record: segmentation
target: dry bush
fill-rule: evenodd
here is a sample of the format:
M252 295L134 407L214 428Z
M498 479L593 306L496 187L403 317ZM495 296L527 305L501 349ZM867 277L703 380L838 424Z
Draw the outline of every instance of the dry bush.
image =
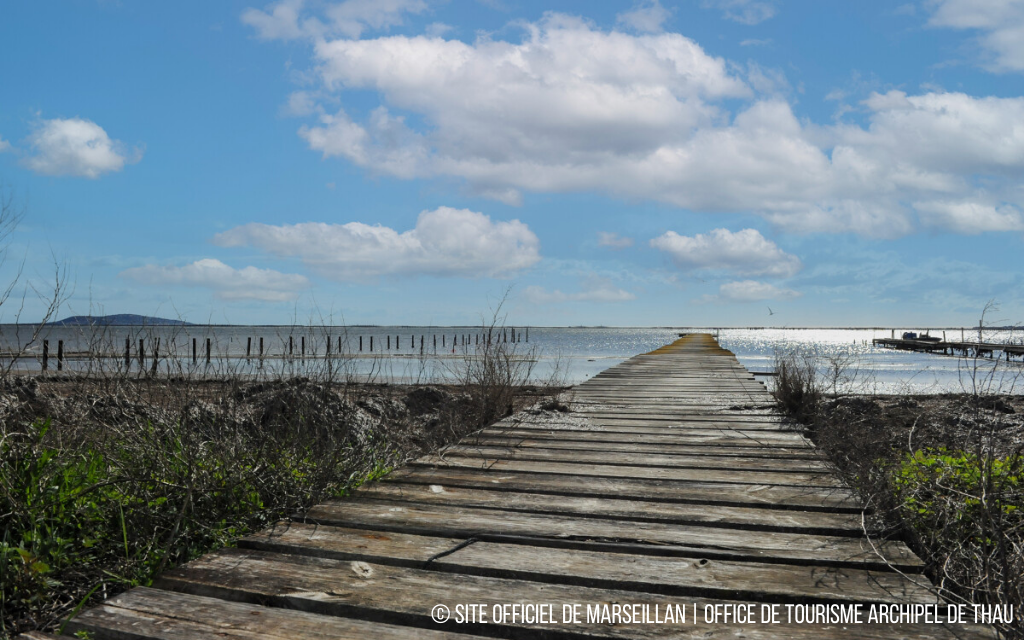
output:
M821 377L818 373L816 358L810 352L788 351L776 351L774 358L775 383L773 394L783 411L800 422L811 423L818 414L824 394Z
M783 412L801 421L841 477L863 497L872 529L904 539L924 561L938 593L948 600L969 604L1012 605L1018 617L1024 604L1024 448L1024 404L1019 397L992 395L992 371L973 376L967 393L938 396L847 396L825 393L828 385L816 371L832 372L835 363L792 355L776 359L779 378L776 394ZM1024 639L1020 617L1014 624L999 626L1005 638ZM964 370L981 371L977 362L964 362Z

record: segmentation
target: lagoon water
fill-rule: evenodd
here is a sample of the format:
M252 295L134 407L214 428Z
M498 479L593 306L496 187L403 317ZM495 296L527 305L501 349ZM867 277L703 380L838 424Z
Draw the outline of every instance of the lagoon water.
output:
M29 348L28 357L19 362L19 370L39 370L43 339L49 339L51 359L56 357L57 341L63 340L66 354L97 350L110 355L106 367L123 367L123 353L128 339L135 368L138 341L142 338L148 355L159 338L162 371L235 372L250 374L266 371L300 375L308 368L323 367L328 336L334 363L355 379L393 382L436 381L451 377L466 353L473 354L477 336L487 331L479 327L383 327L217 326L191 325L178 327L48 327ZM899 335L905 329L725 328L672 327L640 328L574 328L516 327L516 353L531 360L533 378L541 382L555 375L568 383L578 383L636 354L647 352L675 340L679 333L704 331L717 335L722 346L733 351L744 365L754 372L771 372L776 351L796 350L846 362L846 378L841 382L847 391L883 393L934 393L964 391L980 385L1006 393L1021 393L1022 364L888 350L872 346L871 339ZM31 336L29 328L0 324L0 348L6 350ZM985 331L984 340L1021 342L1024 333ZM950 340L960 340L962 329L945 329ZM211 368L205 366L206 339L211 345ZM307 360L300 359L302 337L306 343ZM198 365L192 366L193 338L196 344ZM87 365L71 359L68 368L80 369ZM258 352L261 337L264 345L264 360L260 364ZM977 339L977 329L965 331L964 338ZM511 337L510 328L496 330L500 334ZM943 329L931 329L932 335L943 335ZM288 357L289 336L292 340L292 357ZM771 377L757 377L770 385Z

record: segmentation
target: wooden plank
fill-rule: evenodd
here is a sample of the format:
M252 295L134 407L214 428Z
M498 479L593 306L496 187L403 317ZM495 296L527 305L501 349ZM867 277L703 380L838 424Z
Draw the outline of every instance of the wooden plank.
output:
M478 576L284 554L266 554L256 551L224 550L204 557L180 569L166 573L158 582L165 588L243 602L257 602L334 616L387 621L412 627L435 629L440 628L507 638L576 638L617 639L733 637L736 625L703 623L690 625L656 624L616 625L584 622L570 627L539 624L454 625L454 621L439 626L428 617L435 604L480 603L492 612L493 606L511 603L547 603L558 613L566 604L680 603L680 599L656 594L644 595L631 591ZM890 627L871 625L830 626L808 625L744 625L743 636L752 640L775 640L783 638L818 640L823 637L884 639L893 637L938 638L949 640L956 636L938 625ZM721 600L699 599L691 603L701 607Z
M734 456L610 452L579 450L574 451L540 448L482 446L469 443L446 447L438 455L445 457L452 455L463 457L476 457L492 459L510 459L563 462L579 464L597 464L627 466L711 469L809 475L817 474L825 477L812 482L824 482L830 485L839 484L829 469L821 460L776 458L770 457L749 458Z
M810 462L820 462L826 460L820 452L809 446L798 447L763 447L751 441L735 441L725 446L717 446L697 442L656 444L636 442L611 442L592 437L581 437L577 432L577 437L550 437L532 438L527 436L476 434L463 439L459 445L463 447L512 447L528 451L538 449L565 451L591 451L609 454L650 454L666 456L704 456L734 458L806 460Z
M536 441L566 441L617 444L622 443L663 447L684 446L698 447L707 446L730 447L745 447L772 450L776 449L812 452L816 455L821 455L810 441L801 434L790 432L745 432L737 430L697 429L677 430L667 433L650 434L592 429L564 429L538 426L529 428L486 428L467 437L474 440L491 437L498 438L519 438Z
M675 442L713 442L717 444L724 444L730 441L744 441L766 447L779 446L814 446L800 431L771 429L765 430L703 426L674 425L654 427L625 427L594 425L588 422L580 423L521 422L517 423L500 423L477 432L483 434L519 434L529 437L584 437L598 441L639 442L655 444Z
M372 638L379 640L469 640L476 637L439 629L426 629L347 618L320 615L291 609L261 606L159 589L138 587L81 614L68 624L69 633L85 631L97 640L109 638L130 638L140 640L219 640L235 638L249 640L295 640L299 638L336 639L349 638Z
M628 554L476 541L466 546L450 539L400 534L367 536L365 531L295 524L245 539L246 548L340 560L352 560L473 575L595 587L682 596L731 598L763 602L902 602L934 603L937 599L929 590L931 584L924 578L919 585L895 573L758 563L686 558L645 557ZM458 549L432 560L434 556L451 549Z
M687 425L701 427L713 426L727 428L787 430L798 430L796 425L768 415L756 416L747 416L734 412L714 414L681 413L669 414L660 414L650 411L635 410L614 412L610 410L590 411L584 409L577 412L582 416L595 424L618 424L632 426L661 426L667 424L683 426Z
M385 477L384 482L432 484L561 495L569 497L580 496L671 502L719 504L725 505L860 514L863 509L861 504L846 487L832 490L778 485L741 484L584 475L585 469L576 474L526 472L462 467L435 467L407 466Z
M416 466L464 467L502 471L525 471L539 473L556 473L589 476L715 482L735 484L787 486L811 490L840 490L843 486L833 475L816 473L807 474L767 472L744 470L723 470L708 468L635 466L569 462L549 460L534 460L522 458L510 459L486 458L449 454L442 457L424 457L408 464Z
M724 431L733 430L747 432L774 432L802 434L806 432L806 427L788 423L765 421L737 421L715 415L709 419L698 419L693 416L655 419L648 419L639 417L623 418L606 418L584 415L593 430L607 430L627 433L650 434L680 433L690 429L702 430L713 429Z
M422 485L391 482L373 484L360 489L352 497L358 499L365 497L402 503L418 503L467 507L484 507L521 512L572 515L579 517L673 524L713 524L743 529L855 537L862 536L861 519L858 514L836 514L703 504L654 502L620 499L574 497L570 500L564 496L464 488L438 484Z
M880 541L873 547L866 539L778 532L754 532L714 526L677 525L642 522L626 522L506 511L497 509L438 506L422 504L397 506L393 502L364 499L357 501L335 500L317 505L306 514L305 520L329 525L397 531L444 537L478 537L482 534L515 535L578 541L595 540L623 541L654 546L673 545L701 551L702 557L767 561L782 563L885 569L887 561L902 570L919 571L923 564L902 542Z

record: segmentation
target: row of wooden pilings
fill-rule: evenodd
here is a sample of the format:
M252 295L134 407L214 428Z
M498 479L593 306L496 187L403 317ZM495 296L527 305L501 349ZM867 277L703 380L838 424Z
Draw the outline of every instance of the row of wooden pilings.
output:
M452 353L456 353L458 346L478 346L483 342L484 344L529 342L529 329L519 330L513 327L481 334L453 334L450 342ZM145 339L139 338L136 355L140 370L146 370L146 350ZM152 371L156 373L160 357L160 338L155 338L151 349ZM41 366L43 371L48 371L50 355L49 340L43 340ZM123 356L125 369L130 368L133 360L131 351L132 343L131 338L126 338ZM56 369L62 371L66 361L63 340L58 340ZM204 364L210 365L212 357L212 338L205 338ZM198 338L192 338L191 353L192 365L199 365ZM264 338L258 337L258 351L256 357L261 360L270 355L265 351ZM245 360L251 360L253 356L253 337L247 337ZM287 357L294 357L295 345L294 336L288 336ZM331 357L333 337L327 336L325 343L325 357ZM392 350L392 335L385 335L385 344L377 344L385 350ZM306 358L306 336L300 336L300 357ZM419 353L425 355L425 333L419 336ZM441 348L447 351L449 343L446 334L441 334ZM394 337L394 350L401 350L401 336L397 334ZM370 335L368 342L368 352L375 352L374 336ZM337 336L337 354L342 354L343 337ZM364 352L364 336L358 336L358 352ZM437 354L438 342L438 335L433 333L433 352ZM411 334L409 340L410 348L416 350L416 336Z

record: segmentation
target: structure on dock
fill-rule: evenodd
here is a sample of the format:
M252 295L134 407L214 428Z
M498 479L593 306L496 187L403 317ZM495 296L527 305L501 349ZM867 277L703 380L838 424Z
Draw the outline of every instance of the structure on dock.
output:
M862 527L862 505L833 474L811 442L775 414L765 388L708 334L689 334L670 345L615 366L576 388L572 413L528 413L511 416L344 498L317 505L301 520L284 523L162 575L152 588L135 588L75 617L64 632L89 631L92 638L278 638L467 639L482 636L510 638L659 638L740 636L752 638L995 638L989 628L916 624L867 625L705 622L706 606L737 604L935 604L920 558L901 542L867 537ZM588 619L588 609L647 605L648 622L627 623ZM659 624L648 618L672 605L681 605L685 618ZM533 621L510 617L515 605L535 604ZM551 621L537 620L537 605L550 605ZM579 613L579 622L565 622L565 611Z

